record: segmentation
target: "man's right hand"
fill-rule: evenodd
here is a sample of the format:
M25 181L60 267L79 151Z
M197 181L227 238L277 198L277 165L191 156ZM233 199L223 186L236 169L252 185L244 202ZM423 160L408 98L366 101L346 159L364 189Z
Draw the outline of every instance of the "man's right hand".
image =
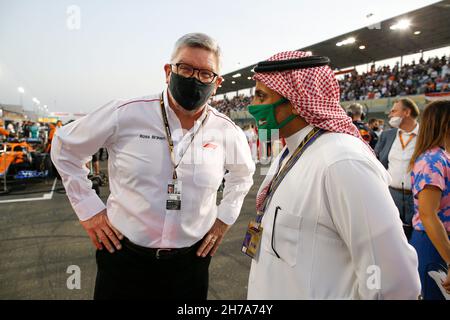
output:
M79 221L84 228L88 234L92 241L94 245L97 249L102 250L104 245L108 251L112 253L115 251L114 247L119 250L121 249L121 245L119 241L123 239L123 235L116 229L110 223L106 213L106 209L86 221Z

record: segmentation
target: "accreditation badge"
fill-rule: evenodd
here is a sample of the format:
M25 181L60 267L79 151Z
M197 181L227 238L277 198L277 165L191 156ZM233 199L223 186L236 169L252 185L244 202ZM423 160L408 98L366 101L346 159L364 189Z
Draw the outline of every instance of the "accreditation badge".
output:
M182 182L178 180L170 180L167 187L167 192L166 209L169 210L180 210L181 208L181 200L182 186Z
M254 259L258 251L260 243L262 238L262 234L263 228L262 229L261 223L256 222L255 220L251 220L249 223L242 247L242 252L250 257Z

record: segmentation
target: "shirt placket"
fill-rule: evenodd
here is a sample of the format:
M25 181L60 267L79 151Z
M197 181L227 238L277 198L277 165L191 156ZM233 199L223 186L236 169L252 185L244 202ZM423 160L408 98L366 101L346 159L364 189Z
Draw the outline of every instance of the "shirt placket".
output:
M403 148L403 144L401 141L400 145L401 155L401 167L400 165L402 172L402 178L401 180L403 188L406 188L406 183L405 179L406 171L405 165L406 157L406 148L407 147ZM403 141L405 141L405 133L403 132L401 132ZM400 135L400 132L399 133Z
M174 232L175 225L177 222L178 216L181 212L169 210L165 209L165 213L163 220L164 221L162 231L160 248L168 248L176 246L171 236ZM173 144L174 144L174 153L175 163L178 163L179 159L179 150L183 147L184 140L180 133L181 133L181 124L171 108L167 104L166 110L168 117L169 124L171 129ZM171 163L171 159L170 156L167 165L169 165L172 171L174 164ZM163 198L164 204L167 199L167 193L164 193ZM162 183L167 184L171 177L169 177L166 181L162 181ZM177 172L179 178L180 178L179 169ZM181 187L184 189L185 185ZM184 205L182 202L182 206Z
M409 178L408 170L409 160L407 156L408 152L408 147L411 142L412 141L409 141L411 135L404 132L403 131L404 142L408 141L410 142L406 145L404 151L402 147L402 166L403 176L402 180L404 188L406 189L410 189L410 184L407 179Z
M198 130L201 125L201 120L205 119L203 116L195 122L193 127L186 134L182 135L182 130L180 122L171 108L166 106L166 111L168 115L169 122L172 132L172 137L174 145L174 152L175 164L179 164L179 168L184 159L183 154L188 153L188 149L194 134ZM161 246L163 248L173 247L175 244L171 236L176 232L175 228L180 219L180 215L185 211L185 204L182 200L181 210L174 211L172 210L165 210L164 224L162 233ZM182 172L178 168L177 173L178 179L182 177ZM182 194L186 192L186 185L182 184ZM168 163L172 167L174 164ZM165 197L163 201L167 201Z

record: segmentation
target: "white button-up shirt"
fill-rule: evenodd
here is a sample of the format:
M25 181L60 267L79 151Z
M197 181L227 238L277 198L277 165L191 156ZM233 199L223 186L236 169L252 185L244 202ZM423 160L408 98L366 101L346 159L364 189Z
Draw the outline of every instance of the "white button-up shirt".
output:
M409 163L412 157L416 143L419 128L419 124L417 124L413 131L409 132L399 129L397 130L397 134L389 153L388 158L389 165L388 166L388 171L391 175L392 179L390 186L396 188L401 189L403 185L405 190L411 190L411 179L410 175L411 171L408 170ZM413 133L414 135L411 140L403 150L402 145L400 139L400 131L405 144L410 138Z
M324 133L308 148L284 178L267 207L262 221L263 233L259 251L251 266L248 290L248 299L417 299L420 291L417 254L407 241L397 209L388 190L389 175L365 144L360 140L350 135L338 133ZM285 140L291 155L299 144L312 128L308 126ZM261 188L271 180L278 164L280 155L274 162ZM274 224L276 207L279 211ZM274 250L280 255L279 259Z
M174 111L170 108L166 90L163 95L175 149L175 162L182 161L177 170L178 180L182 182L181 210L166 210L167 187L172 178L173 166L171 160L160 107L160 94L126 101L113 101L82 118L57 130L52 145L51 157L62 178L70 203L81 221L87 220L106 208L109 220L122 234L138 245L155 248L177 248L190 246L202 239L217 218L227 224L233 224L239 215L244 198L253 183L252 176L255 168L244 133L227 117L208 106L190 131L184 132ZM111 193L105 205L91 187L91 183L87 178L88 171L84 165L95 152L105 145L109 155L108 168ZM222 202L217 207L215 195L224 177L225 183ZM192 135L196 132L195 137L191 144Z

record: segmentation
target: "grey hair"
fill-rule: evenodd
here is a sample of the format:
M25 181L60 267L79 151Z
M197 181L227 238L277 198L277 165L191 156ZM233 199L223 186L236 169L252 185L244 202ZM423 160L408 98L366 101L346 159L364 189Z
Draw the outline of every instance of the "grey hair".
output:
M363 111L363 106L361 104L357 103L352 103L348 108L352 113L354 115L362 115Z
M190 33L183 36L176 41L171 57L171 62L173 63L178 54L181 49L186 47L197 48L202 48L211 52L215 55L217 62L218 73L220 71L221 63L221 49L218 44L216 40L207 35L203 33Z

